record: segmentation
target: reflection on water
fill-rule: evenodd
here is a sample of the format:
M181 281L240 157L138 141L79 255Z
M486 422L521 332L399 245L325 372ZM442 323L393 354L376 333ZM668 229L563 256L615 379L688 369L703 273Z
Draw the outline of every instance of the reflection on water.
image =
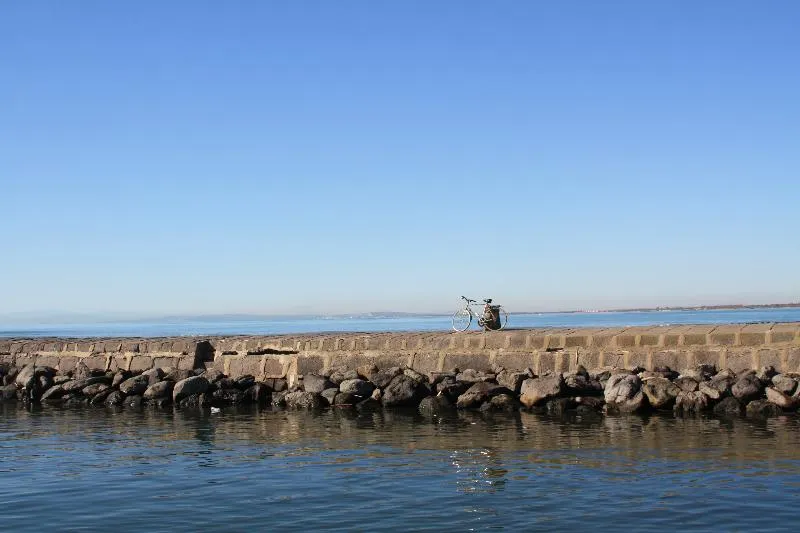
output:
M556 419L525 412L489 416L465 412L431 421L413 413L384 411L360 414L336 410L314 413L232 408L213 415L206 411L73 409L35 408L29 411L15 405L0 405L0 501L5 509L3 523L10 531L40 530L30 516L45 511L57 515L64 529L105 530L110 523L120 530L209 531L267 527L278 528L359 530L378 529L576 529L583 519L600 528L636 523L642 529L680 524L691 529L730 530L764 526L764 515L789 525L800 490L800 428L794 416L760 421L670 417L599 417ZM610 511L624 507L625 514Z

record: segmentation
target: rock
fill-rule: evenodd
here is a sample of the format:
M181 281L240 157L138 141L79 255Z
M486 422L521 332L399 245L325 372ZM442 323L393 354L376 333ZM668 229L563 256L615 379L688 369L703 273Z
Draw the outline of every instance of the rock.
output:
M783 393L788 395L792 395L797 388L797 382L795 379L784 374L778 374L773 376L771 380L774 388L779 391Z
M321 393L326 389L336 387L328 378L314 374L305 374L302 381L303 388L306 392Z
M361 401L361 397L349 392L344 393L342 392L338 392L335 397L332 405L339 407L351 407Z
M677 414L682 414L699 413L708 409L709 399L705 394L699 391L681 391L676 398L674 408L674 412Z
M371 395L371 399L375 400L380 402L382 399L382 394L381 389L377 388L375 388L372 393Z
M503 393L492 397L485 405L490 405L492 411L513 411L518 407L518 403L516 399L513 395L507 393Z
M428 416L433 416L454 410L455 405L445 395L440 394L435 396L429 396L423 399L420 403L418 409L421 414Z
M385 388L383 392L382 402L385 407L399 407L404 406L417 407L420 402L424 397L428 396L430 392L427 386L405 374L402 374L395 377Z
M772 387L767 387L765 390L767 402L768 401L786 410L791 409L796 406L796 399Z
M174 369L165 375L164 379L176 382L176 383L184 380L194 376L193 372L189 370L183 369Z
M647 379L642 386L642 389L647 398L650 405L656 409L663 409L672 407L676 398L682 391L680 388L668 379L660 376Z
M710 382L701 382L699 385L699 391L708 396L709 400L713 401L717 401L722 397L722 393L715 387L711 386Z
M83 361L79 361L76 365L72 375L74 380L80 380L87 379L92 377L91 371L87 365Z
M664 378L671 380L677 379L679 377L679 373L673 370L668 366L659 366L654 368L653 372L660 374Z
M397 367L393 367L384 369L372 375L370 380L377 388L383 389L388 386L391 381L397 376L403 374L402 368Z
M685 392L692 392L697 391L699 387L699 383L697 379L693 377L684 376L677 378L674 382L675 385Z
M63 405L66 407L85 407L88 403L88 399L82 395L78 393L73 393L68 395L63 398Z
M90 399L89 403L94 406L103 405L108 397L111 393L115 392L110 386L106 386L104 390L96 394Z
M235 388L241 391L245 391L250 387L256 382L254 375L247 374L239 377L235 379L234 384Z
M711 378L711 380L704 382L708 388L712 388L718 391L721 398L722 397L727 396L731 394L731 388L734 382L734 378L729 376L723 375L720 373Z
M273 391L273 394L271 396L271 405L278 407L286 407L286 402L285 398L288 392L284 390L279 391Z
M149 385L149 378L146 376L138 375L130 378L122 382L119 386L119 391L127 396L136 395L141 395L145 392Z
M159 368L153 368L148 370L147 370L141 374L142 377L146 377L148 382L148 387L155 384L162 380L164 376L164 372Z
M355 370L360 378L369 381L371 381L372 376L378 373L379 371L378 367L374 364L369 364L360 366Z
M205 377L201 376L193 376L180 381L174 385L173 394L173 400L177 405L182 399L193 395L205 393L209 386L209 383Z
M143 399L141 395L133 395L125 398L122 404L126 407L137 408L142 407Z
M61 401L62 398L66 393L61 385L55 385L47 390L41 397L41 401Z
M121 392L117 391L113 391L105 398L104 403L107 406L117 406L122 404L124 400L124 396Z
M112 388L119 388L120 384L131 377L129 372L125 371L119 371L114 374L111 384Z
M731 388L731 391L734 397L741 401L746 402L760 397L763 390L763 383L753 374L746 374L735 382Z
M506 394L510 395L514 392L500 385L484 382L476 382L457 399L456 406L461 409L477 408L483 403L500 394Z
M548 414L556 416L562 416L568 411L573 409L578 405L573 398L554 398L546 401L546 410Z
M593 411L598 412L604 407L605 402L603 398L594 396L586 396L582 397L576 397L574 400L578 407L585 407L585 408Z
M0 400L7 401L14 400L16 397L17 388L15 384L11 384L5 385L0 388Z
M179 408L203 408L212 406L213 400L209 394L204 392L184 396L177 402L175 402ZM200 378L206 380L201 376L193 376L186 379ZM174 390L173 393L173 402L174 398Z
M286 407L290 409L318 409L323 406L319 394L312 392L298 391L296 392L291 392L286 395Z
M164 398L172 398L175 383L171 381L162 381L151 385L144 391L143 396L144 400L152 400Z
M339 391L338 387L332 387L322 390L321 395L326 403L329 405L334 405L334 400ZM380 389L375 389L378 390Z
M641 388L642 384L640 378L636 375L618 374L611 375L606 385L604 393L604 398L606 402L606 411L625 413L633 413L641 410L647 407L647 398Z
M83 388L81 391L84 396L91 398L98 394L110 389L110 386L104 383L94 383L96 384L89 385Z
M425 375L411 368L407 367L403 369L403 374L411 378L418 383L424 384L428 383L428 377Z
M215 383L222 379L226 377L223 372L215 368L210 368L205 370L205 371L202 375L211 383ZM175 371L171 368L170 372L165 372L165 376L170 374Z
M236 387L236 383L234 379L228 377L224 377L216 381L216 387L220 389L232 389Z
M764 366L756 373L756 377L764 384L771 382L772 377L778 374L774 367L770 366Z
M436 389L437 394L441 394L447 396L448 400L454 405L457 401L458 397L468 390L473 385L469 383L460 382L456 383L449 383L444 382L437 384Z
M726 397L714 406L713 411L716 416L742 416L745 411L743 404L740 401L733 397Z
M349 379L341 382L339 388L340 392L354 394L362 398L370 397L375 387L371 382L360 379Z
M245 401L257 404L262 406L269 402L271 394L269 387L263 383L256 382L245 391Z
M285 379L281 378L269 378L262 382L274 392L279 392L283 391L287 389L287 383Z
M747 404L746 411L746 416L754 418L763 418L774 417L783 415L783 410L777 405L766 400L754 400Z
M467 369L462 372L456 375L456 380L462 382L473 383L478 382L491 381L495 379L495 374L488 374L471 369Z
M43 392L51 388L54 384L54 380L52 376L46 374L42 374L37 376L38 384L38 388Z
M371 397L360 401L355 404L355 408L358 412L362 413L374 411L380 409L381 406L380 402Z
M525 407L529 408L543 403L550 399L560 396L564 389L564 384L563 375L559 374L526 379L522 384L520 401Z
M30 379L34 377L36 370L35 364L27 364L22 369L17 375L15 379L15 383L18 388L24 388L26 384Z
M54 385L60 385L69 381L72 381L70 377L66 375L57 375L53 377L53 381Z
M360 379L358 374L356 370L345 370L342 374L342 381L356 379Z
M498 384L514 392L514 394L519 395L523 382L529 377L527 373L520 372L502 371L495 376Z
M587 374L571 373L563 374L564 383L567 390L566 394L577 395L599 394L603 389L603 388L599 381L591 379Z
M212 398L212 405L216 406L225 405L238 405L244 403L245 399L245 392L236 388L230 389L218 389L211 394Z
M428 374L429 382L434 386L442 382L448 382L452 383L456 382L456 373L452 372L443 372L433 371Z

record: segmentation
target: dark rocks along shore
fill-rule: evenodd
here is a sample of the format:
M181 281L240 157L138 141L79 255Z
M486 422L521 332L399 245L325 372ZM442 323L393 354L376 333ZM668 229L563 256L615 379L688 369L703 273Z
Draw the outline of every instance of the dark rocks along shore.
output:
M535 375L532 371L520 372L497 367L491 373L468 369L424 374L409 368L364 366L356 370L336 369L321 375L307 374L290 386L285 379L258 380L249 375L233 379L214 369L182 370L171 368L157 368L138 373L92 371L80 362L74 371L61 375L50 367L29 365L20 368L0 364L0 401L70 406L117 406L134 409L149 405L161 407L204 408L249 404L289 409L346 409L413 408L425 415L434 416L458 409L502 412L523 409L556 416L567 414L625 414L657 412L671 412L678 416L712 415L722 417L770 417L797 413L800 406L800 374L779 374L771 367L737 373L704 365L678 372L666 367L649 371L642 369L603 369L590 372L580 366L575 372Z

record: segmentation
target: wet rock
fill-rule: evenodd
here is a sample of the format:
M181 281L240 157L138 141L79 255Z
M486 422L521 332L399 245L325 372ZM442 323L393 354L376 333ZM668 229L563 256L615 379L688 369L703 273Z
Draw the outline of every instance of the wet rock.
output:
M425 375L411 368L407 367L403 369L403 374L409 377L418 383L423 384L428 384L428 377Z
M441 372L435 371L428 374L429 382L434 386L438 385L439 383L443 382L456 383L456 373L452 372Z
M597 412L601 411L605 405L605 401L602 397L592 396L583 396L581 397L577 397L574 399L576 404L578 408L583 407L590 410Z
M285 379L281 378L268 378L262 382L274 392L279 392L283 391L287 389L287 383Z
M444 413L452 411L456 408L446 395L440 394L440 395L425 397L420 403L418 409L421 414L428 416L438 415Z
M578 373L568 373L563 375L564 382L566 389L566 394L577 395L581 395L598 394L602 392L603 388L599 381L591 379L588 374Z
M146 376L138 375L130 378L122 382L119 386L120 391L127 396L143 395L149 385L149 378Z
M193 372L189 370L183 369L174 369L165 375L163 379L172 381L177 383L184 380L194 376Z
M358 374L356 370L352 369L353 370L345 370L342 374L342 381L348 380L359 379L360 379Z
M205 393L199 393L183 396L181 400L175 402L179 408L203 408L213 406L213 399L210 394L203 392ZM192 376L195 377L203 377L201 376ZM191 377L186 379L193 379ZM174 399L174 392L173 397Z
M143 403L143 397L140 395L133 395L124 398L123 404L125 407L134 408L140 408Z
M711 386L710 382L700 382L698 390L710 398L708 399L712 401L717 401L722 397L722 393L715 387Z
M386 407L400 407L404 406L417 407L421 400L430 394L428 387L422 383L405 374L397 375L383 390L382 404Z
M605 408L607 412L634 413L648 408L647 398L641 389L642 385L640 378L636 375L624 374L619 373L611 376L606 384L604 394L604 398L606 402Z
M1 387L0 390L0 400L5 401L9 401L16 399L17 386L13 384L9 384Z
M456 375L456 380L461 382L472 383L488 381L492 381L496 378L494 374L488 374L471 369L467 369Z
M142 397L146 400L152 400L164 398L172 398L175 383L171 381L161 381L149 386L144 392Z
M797 388L797 381L793 378L784 374L777 374L771 378L773 387L777 390L783 393L788 395L792 395Z
M371 397L360 401L355 404L355 409L360 413L365 413L379 410L382 407L380 402Z
M668 366L659 366L654 368L654 372L659 374L663 377L667 379L672 380L679 378L679 373L673 370Z
M180 381L174 385L173 394L173 400L176 404L180 404L181 400L187 397L194 395L205 393L209 387L209 383L205 377L201 376L193 376Z
M216 382L216 388L221 389L231 389L235 388L236 384L234 379L227 377L223 377Z
M109 386L105 386L107 387L90 398L89 404L95 406L104 405L107 398L111 393L116 392Z
M781 408L787 410L794 408L797 404L796 399L772 387L767 387L765 390L767 400Z
M70 377L66 375L57 375L53 377L53 384L56 385L60 385L69 381L72 381Z
M680 388L668 379L659 376L647 379L642 386L642 390L646 396L649 403L654 409L663 409L672 407L676 398L682 391Z
M104 405L109 406L117 406L122 405L124 400L124 396L121 392L117 391L113 391L104 399Z
M321 393L326 389L336 387L328 378L314 374L305 374L302 381L303 388L306 392Z
M62 398L66 393L61 385L55 385L43 393L41 397L41 401L47 402L48 401L61 401Z
M378 373L379 371L378 367L374 364L368 364L357 367L356 371L359 377L367 381L371 381L372 376Z
M697 379L693 377L683 376L676 379L673 383L683 391L686 392L693 392L699 390L699 383Z
M222 379L226 377L223 372L222 372L214 368L210 368L205 370L205 371L202 375L211 383L215 383ZM169 373L165 373L165 377L172 372L174 372L174 369Z
M774 376L778 374L774 367L770 366L764 366L756 373L756 377L764 384L769 383Z
M246 397L245 392L236 388L230 389L218 389L211 394L212 400L212 405L216 406L229 405L238 405L244 403Z
M380 402L382 399L382 394L381 389L377 388L375 388L372 393L371 396L372 399Z
M241 391L245 391L250 387L256 382L254 375L247 374L236 378L234 384L235 388Z
M393 379L399 375L403 374L402 368L396 367L392 367L381 370L371 376L370 381L377 387L381 389L386 388Z
M477 408L483 403L498 395L503 394L511 395L514 392L500 385L487 382L480 381L474 383L457 399L456 406L461 409Z
M547 413L554 416L561 416L567 413L568 411L576 408L577 404L573 398L554 398L547 401L545 405Z
M38 380L38 387L42 392L46 391L54 385L54 378L47 374L37 375L36 379Z
M66 407L84 407L88 405L89 399L85 397L79 393L73 393L68 395L63 398L63 405Z
M120 384L131 377L130 373L126 371L118 371L113 375L111 384L112 388L119 388Z
M450 402L454 404L457 402L458 397L468 390L473 385L470 383L458 382L446 383L448 382L444 382L437 384L436 389L437 394L441 394L447 397Z
M279 391L273 391L271 398L271 404L276 407L286 407L286 402L285 398L288 392L284 390Z
M731 388L735 378L725 374L720 373L712 377L710 381L704 382L706 387L716 389L719 393L720 397L723 397L731 395Z
M360 379L347 379L349 380L342 381L339 387L340 392L354 394L362 398L370 397L375 387L371 382Z
M339 394L339 390L338 387L332 387L322 390L321 395L326 403L329 405L334 405L334 401L337 394Z
M361 400L361 397L349 392L344 393L342 392L338 392L335 397L332 405L339 407L352 407Z
M731 391L734 397L743 402L745 402L759 398L763 391L763 383L753 374L745 374L736 381L731 388Z
M92 377L91 371L87 365L83 361L79 361L76 366L72 374L73 380L81 380L86 379Z
M754 400L746 405L746 416L753 418L767 418L780 416L784 414L782 409L777 405L766 400Z
M161 368L153 368L148 370L147 370L141 374L141 377L147 377L148 386L154 385L163 379L164 373Z
M33 364L28 364L23 367L15 377L14 382L18 388L24 388L26 384L33 378L43 375L48 375L51 379L56 373L55 369L44 366L36 366Z
M745 407L740 401L733 397L728 396L724 398L714 406L713 413L718 416L742 416L745 412Z
M263 383L256 382L245 391L245 401L257 404L262 406L269 402L271 394L269 387Z
M530 377L526 372L502 371L495 376L498 384L514 392L514 394L519 395L520 393L523 382Z
M522 384L520 401L525 407L529 408L543 403L550 399L560 396L564 389L564 380L560 373L555 375L526 379Z
M709 398L703 393L699 391L681 391L676 398L674 408L674 412L677 414L695 414L707 410L709 405Z

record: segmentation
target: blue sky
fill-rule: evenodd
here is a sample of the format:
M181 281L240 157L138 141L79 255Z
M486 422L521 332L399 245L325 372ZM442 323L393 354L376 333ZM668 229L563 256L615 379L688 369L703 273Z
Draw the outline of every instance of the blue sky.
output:
M47 311L150 313L290 313L386 310L443 311L456 307L460 295L495 298L513 311L798 301L800 165L800 3L791 1L423 2L340 1L4 2L0 8L0 102L0 195L4 220L0 227L0 313Z

